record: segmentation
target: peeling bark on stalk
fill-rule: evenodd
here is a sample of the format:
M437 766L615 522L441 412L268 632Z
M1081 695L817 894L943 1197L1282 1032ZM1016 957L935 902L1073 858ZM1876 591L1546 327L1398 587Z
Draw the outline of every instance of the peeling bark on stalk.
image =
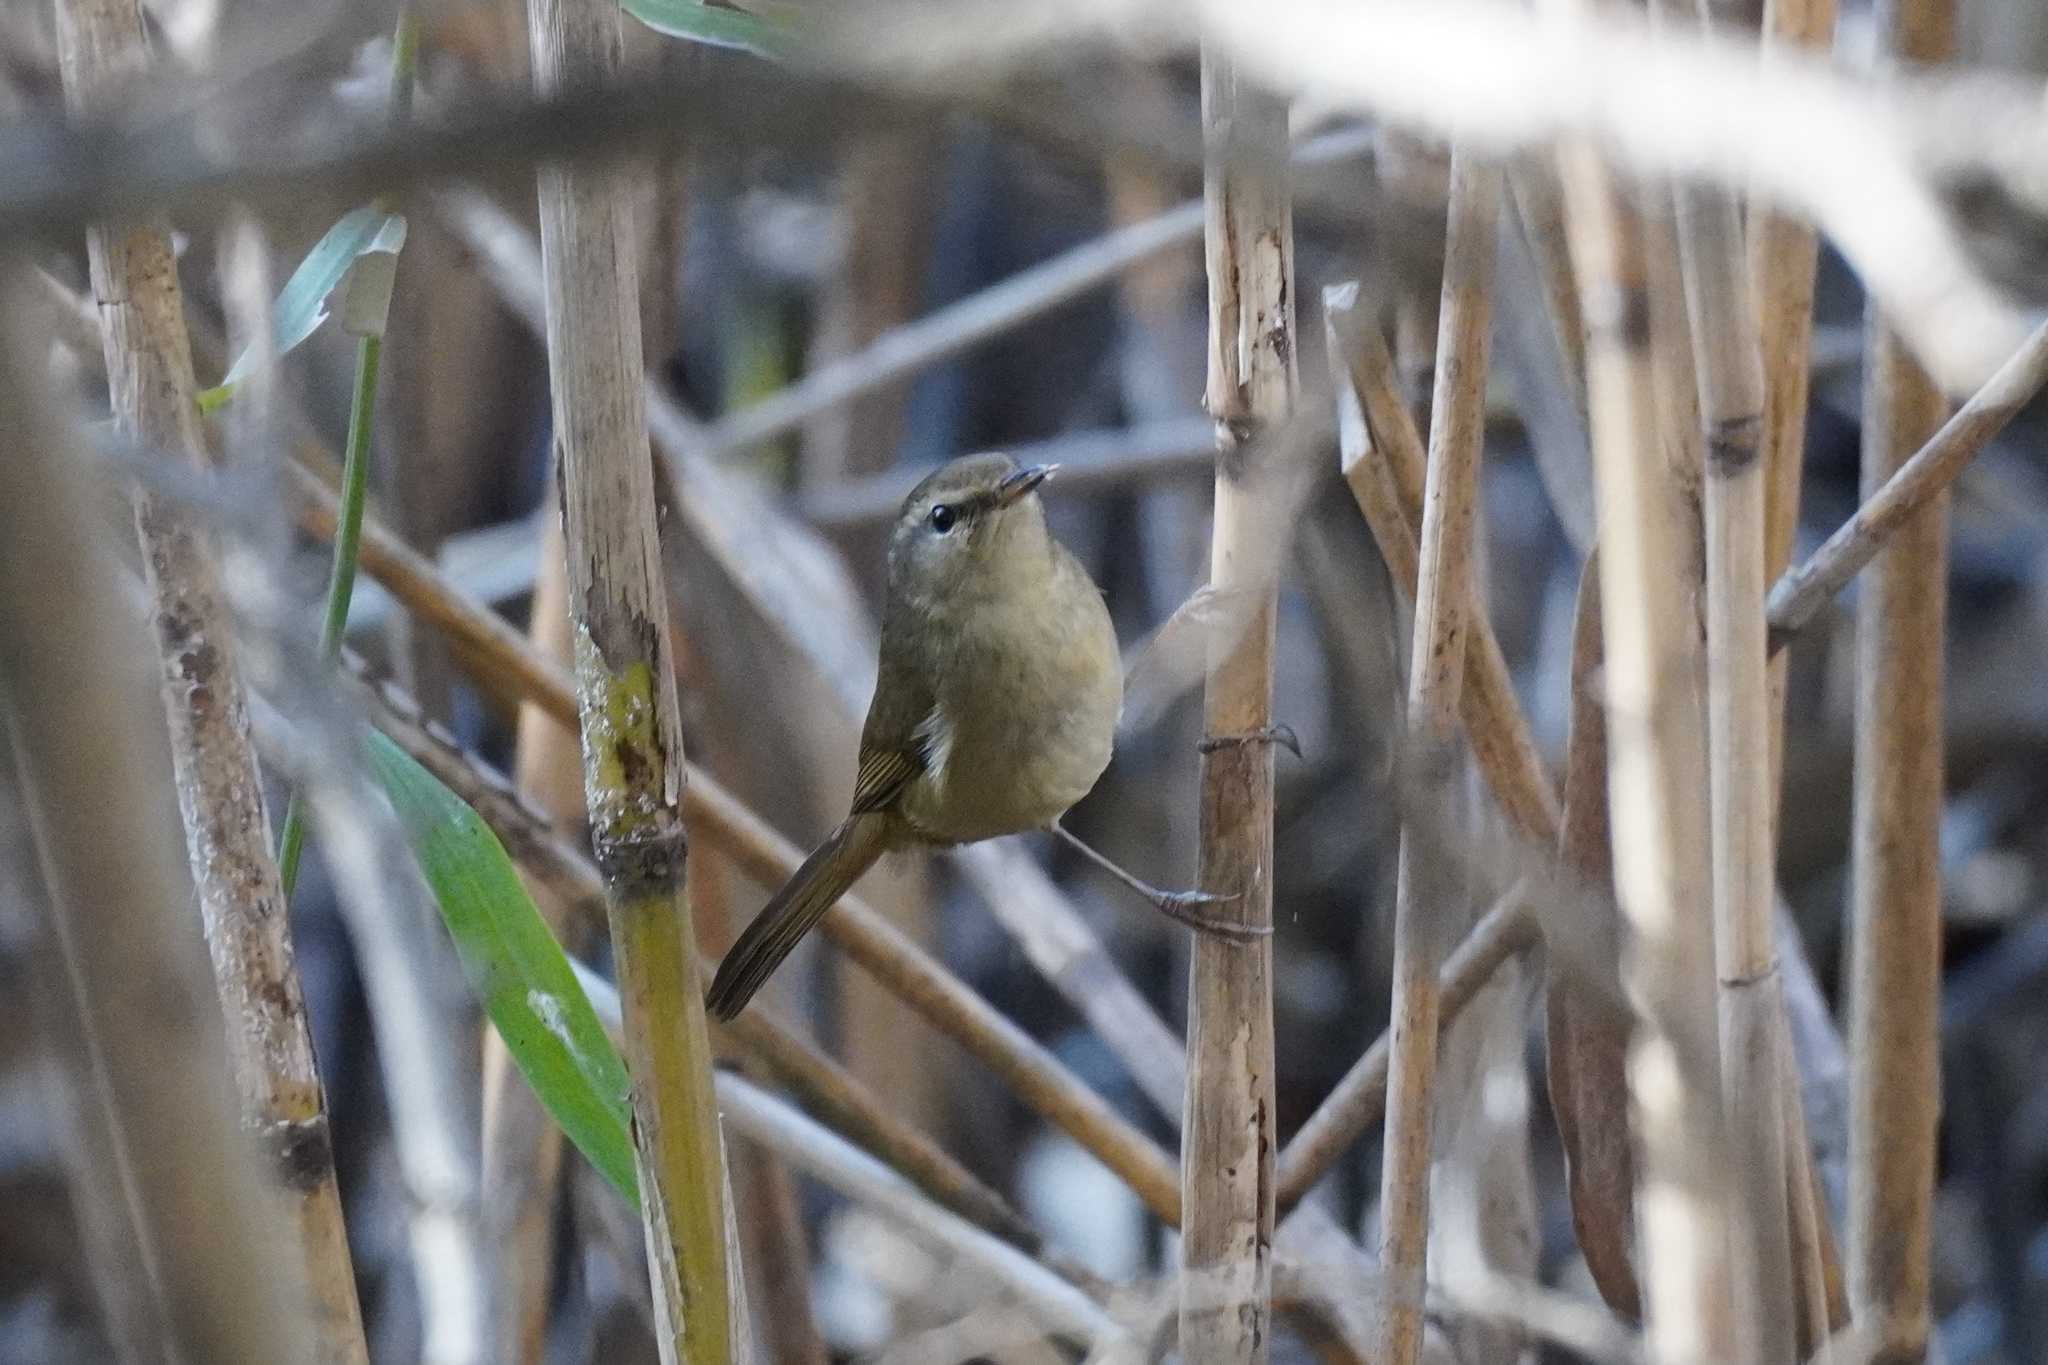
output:
M1205 187L1209 323L1208 410L1219 426L1210 586L1247 595L1246 629L1211 645L1204 709L1205 746L1199 812L1200 886L1239 896L1216 910L1248 926L1271 929L1274 747L1256 736L1272 724L1272 658L1276 591L1264 546L1248 543L1267 528L1245 467L1248 439L1289 412L1296 390L1292 221L1288 192L1286 103L1242 83L1230 62L1206 52L1202 60L1203 119L1210 145ZM1184 1110L1181 1344L1190 1363L1264 1362L1269 1352L1275 1142L1271 936L1238 943L1198 934L1193 945L1187 1101Z

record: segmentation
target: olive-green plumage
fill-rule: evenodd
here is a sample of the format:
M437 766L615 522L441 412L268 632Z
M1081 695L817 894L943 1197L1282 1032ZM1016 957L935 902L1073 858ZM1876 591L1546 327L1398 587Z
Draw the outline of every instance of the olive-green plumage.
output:
M892 533L877 686L863 732L851 813L769 902L722 961L706 1001L713 1014L728 1020L740 1011L810 928L884 852L919 845L951 846L1049 826L1091 789L1109 761L1122 700L1121 664L1115 633L1100 592L1077 560L1050 534L1036 489L1050 470L1019 467L1006 455L981 455L955 460L926 477L906 498Z

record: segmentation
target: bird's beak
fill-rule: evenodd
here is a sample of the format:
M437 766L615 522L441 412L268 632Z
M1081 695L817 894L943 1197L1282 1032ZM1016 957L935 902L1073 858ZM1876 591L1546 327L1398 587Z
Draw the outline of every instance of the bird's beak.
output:
M1037 465L1023 468L1003 479L996 489L996 506L1008 507L1033 491L1056 472L1058 465Z

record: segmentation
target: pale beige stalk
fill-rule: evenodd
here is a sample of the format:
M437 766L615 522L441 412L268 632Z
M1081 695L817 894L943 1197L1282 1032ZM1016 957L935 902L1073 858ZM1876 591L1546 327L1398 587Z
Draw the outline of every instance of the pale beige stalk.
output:
M1876 1360L1920 1360L1929 1347L1932 1218L1940 1096L1938 1016L1943 936L1939 836L1944 790L1943 687L1948 550L1948 500L1942 494L1918 511L1873 563L1858 604L1855 771L1853 796L1848 1011L1852 1055L1847 1277L1852 1319L1873 1344ZM1947 412L1943 396L1875 309L1867 318L1861 493L1867 501L1940 427ZM1911 62L1937 62L1954 55L1954 0L1882 0L1876 16L1884 49Z
M1739 204L1719 188L1689 184L1675 190L1681 263L1694 362L1704 460L1705 579L1712 888L1723 1094L1733 1168L1743 1196L1729 1213L1745 1252L1734 1257L1738 1358L1768 1363L1795 1358L1795 1321L1785 1147L1782 992L1776 962L1770 702L1765 643L1766 484L1759 450L1766 398L1757 329L1745 274ZM1659 0L1659 9L1683 23L1682 0Z
M1475 528L1501 172L1460 149L1451 159L1446 255L1425 489L1407 711L1415 755L1447 750L1458 730L1472 592ZM1378 1353L1389 1365L1413 1365L1421 1346L1428 1232L1432 1110L1440 1009L1437 980L1445 921L1454 921L1469 890L1454 868L1427 865L1404 837L1400 858L1395 918L1390 1071L1380 1208L1382 1268L1388 1279Z
M1230 62L1206 51L1202 59L1203 120L1211 148L1205 176L1205 242L1209 297L1209 356L1206 405L1219 430L1210 583L1217 592L1245 594L1247 629L1211 645L1204 704L1206 752L1202 764L1199 823L1201 887L1238 896L1218 909L1246 927L1271 930L1274 745L1259 735L1271 725L1276 584L1266 546L1250 543L1267 524L1246 462L1256 454L1248 442L1290 412L1296 392L1293 241L1287 157L1287 104L1244 83ZM1190 1365L1262 1365L1269 1353L1275 1123L1272 952L1270 936L1237 943L1202 934L1194 940L1188 1037L1189 1068L1182 1143L1183 1205L1181 1347Z
M1641 1025L1630 1047L1629 1076L1641 1154L1638 1254L1652 1360L1668 1365L1698 1365L1731 1358L1733 1348L1711 922L1702 911L1708 900L1707 829L1697 813L1706 781L1705 744L1692 691L1699 656L1687 558L1687 508L1670 462L1656 457L1659 429L1650 345L1650 304L1641 215L1615 190L1609 170L1590 147L1571 143L1559 153L1569 234L1588 325L1588 392L1601 532L1601 591L1609 723L1611 812L1616 888L1634 940L1626 967Z

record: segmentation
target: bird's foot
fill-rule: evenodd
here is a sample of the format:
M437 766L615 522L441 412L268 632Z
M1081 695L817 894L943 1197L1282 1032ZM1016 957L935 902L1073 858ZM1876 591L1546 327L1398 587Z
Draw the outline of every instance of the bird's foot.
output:
M1228 747L1257 743L1274 744L1287 748L1299 759L1304 757L1298 736L1291 726L1280 722L1243 733L1206 736L1197 743L1198 752L1207 755Z
M1272 934L1271 926L1249 926L1225 918L1204 913L1202 907L1229 903L1240 899L1240 893L1216 893L1201 891L1164 891L1137 877L1075 836L1056 820L1050 829L1090 861L1146 900L1167 917L1195 931L1209 934L1234 942L1250 942Z
M1218 916L1203 913L1200 907L1230 903L1241 898L1241 893L1215 893L1199 891L1167 891L1143 886L1142 891L1156 908L1169 918L1195 931L1235 943L1250 943L1273 934L1272 925L1249 925Z

